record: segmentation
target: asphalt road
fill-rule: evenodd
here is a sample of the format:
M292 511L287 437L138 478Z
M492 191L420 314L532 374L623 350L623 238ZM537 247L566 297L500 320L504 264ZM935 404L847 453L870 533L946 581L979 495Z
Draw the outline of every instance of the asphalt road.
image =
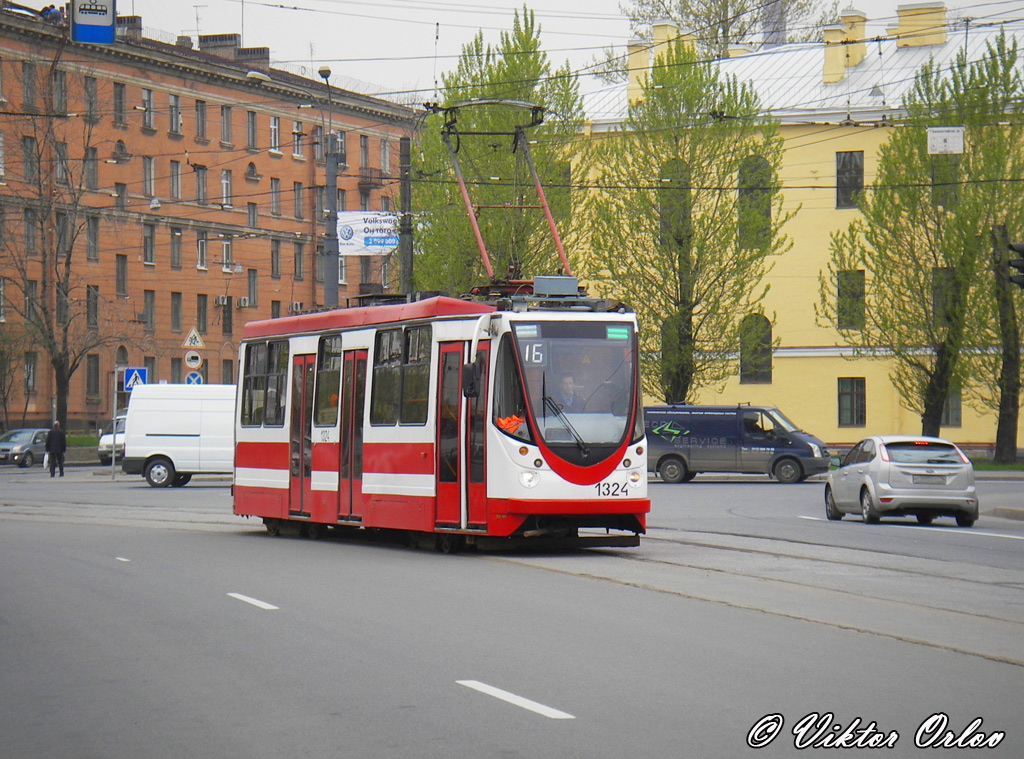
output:
M1024 523L983 515L975 528L823 521L819 486L729 483L652 484L651 534L638 549L444 556L360 536L314 541L269 537L258 524L230 516L230 491L223 481L196 482L180 490L154 490L135 478L115 481L80 470L60 479L2 470L0 482L0 757L25 757L667 757L795 756L814 731L792 732L826 714L818 738L889 742L888 757L933 756L944 752L914 746L958 734L980 717L973 734L999 743L987 756L1024 756L1020 693L1024 691ZM1015 492L985 483L996 495L1012 499Z

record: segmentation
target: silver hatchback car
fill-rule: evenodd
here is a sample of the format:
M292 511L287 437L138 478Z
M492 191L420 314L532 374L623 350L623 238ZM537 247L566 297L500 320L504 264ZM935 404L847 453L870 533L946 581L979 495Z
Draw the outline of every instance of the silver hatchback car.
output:
M850 450L838 468L829 473L824 494L826 517L831 520L840 520L847 513L860 514L866 523L877 523L880 517L914 515L921 524L929 524L938 516L953 516L960 527L971 527L979 516L979 502L975 487L973 466L965 454L953 442L935 437L888 435L865 438Z

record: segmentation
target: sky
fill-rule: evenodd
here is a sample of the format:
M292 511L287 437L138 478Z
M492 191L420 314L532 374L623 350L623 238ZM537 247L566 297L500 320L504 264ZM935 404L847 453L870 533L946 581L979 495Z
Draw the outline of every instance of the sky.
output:
M282 66L316 79L318 69L325 64L332 68L331 84L362 92L394 96L414 103L432 100L443 73L454 68L463 46L482 30L485 43L497 44L501 30L510 29L514 11L524 6L507 0L289 0L278 2L247 0L116 0L119 15L141 15L145 36L173 43L177 35L241 33L244 46L270 47L272 66ZM624 0L536 0L528 4L540 25L543 46L554 66L568 60L574 70L583 71L610 45L622 53L630 36L628 18L619 9ZM1024 0L999 0L982 4L958 0L946 0L953 13L974 17L973 23L1024 18ZM856 0L850 4L867 14L880 34L896 17L896 0ZM585 77L580 81L584 92L599 84Z

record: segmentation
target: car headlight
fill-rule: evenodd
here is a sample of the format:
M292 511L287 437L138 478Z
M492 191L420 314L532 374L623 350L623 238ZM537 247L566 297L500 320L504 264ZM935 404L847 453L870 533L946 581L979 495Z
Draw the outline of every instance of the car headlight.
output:
M818 445L811 443L809 446L815 458L819 458L822 457L822 450Z

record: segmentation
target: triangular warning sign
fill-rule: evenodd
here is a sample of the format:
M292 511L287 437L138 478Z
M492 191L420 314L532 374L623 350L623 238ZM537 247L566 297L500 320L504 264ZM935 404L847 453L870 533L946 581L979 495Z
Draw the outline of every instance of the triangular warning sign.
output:
M206 346L194 326L190 331L182 344L183 348L203 349Z

